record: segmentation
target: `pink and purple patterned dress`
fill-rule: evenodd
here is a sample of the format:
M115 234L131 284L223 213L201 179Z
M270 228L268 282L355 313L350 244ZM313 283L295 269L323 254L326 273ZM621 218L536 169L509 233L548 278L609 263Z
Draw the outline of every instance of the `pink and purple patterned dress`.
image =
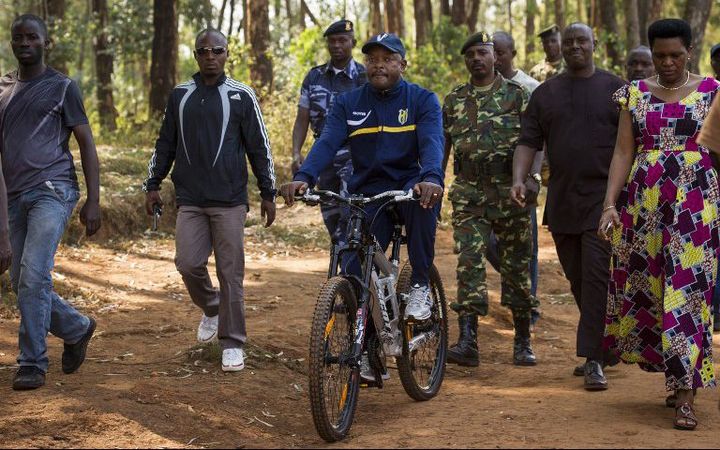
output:
M716 277L718 252L720 245L718 209L720 198L717 178L708 150L695 142L720 84L712 78L705 78L695 91L678 102L666 103L652 94L643 81L637 81L616 91L614 99L620 107L631 113L636 146L636 155L628 181L617 202L621 223L612 234L612 254L604 346L614 350L625 363L638 363L642 370L665 373L667 390L715 386L712 352L711 300Z

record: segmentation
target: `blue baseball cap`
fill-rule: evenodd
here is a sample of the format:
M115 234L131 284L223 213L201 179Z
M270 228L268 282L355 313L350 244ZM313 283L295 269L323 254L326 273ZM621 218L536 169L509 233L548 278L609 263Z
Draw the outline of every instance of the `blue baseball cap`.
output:
M383 47L392 52L397 53L404 59L406 54L405 48L401 40L397 35L390 33L382 33L372 37L363 45L362 50L363 53L367 54L371 48L378 46Z

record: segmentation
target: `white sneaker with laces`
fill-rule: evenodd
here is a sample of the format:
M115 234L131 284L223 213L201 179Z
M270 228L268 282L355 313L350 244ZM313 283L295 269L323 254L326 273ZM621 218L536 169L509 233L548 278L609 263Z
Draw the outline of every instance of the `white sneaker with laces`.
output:
M204 313L198 326L197 337L198 342L203 343L208 343L216 339L218 330L218 315L211 317L207 317Z
M233 348L229 349L224 349L222 356L222 370L225 372L231 372L243 370L245 366L244 362L245 354L243 349L239 348Z
M404 315L406 320L412 319L420 321L427 320L431 315L432 300L430 297L430 290L428 286L421 286L418 284L414 284L411 288L410 292L408 294L408 303L405 309Z

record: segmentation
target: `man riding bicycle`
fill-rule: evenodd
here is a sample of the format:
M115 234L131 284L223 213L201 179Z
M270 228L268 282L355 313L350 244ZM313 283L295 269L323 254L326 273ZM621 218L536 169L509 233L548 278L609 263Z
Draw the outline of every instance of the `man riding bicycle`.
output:
M444 141L441 107L435 93L403 80L402 75L406 68L405 49L401 40L393 34L384 33L372 37L363 47L369 83L339 96L331 111L321 135L312 148L293 181L282 186L281 192L287 204L292 206L296 194L302 194L316 183L318 175L332 163L334 155L348 142L354 171L347 190L352 194L373 195L390 190L414 190L420 201L397 204L397 210L406 227L409 261L412 267L412 285L405 310L405 319L421 321L430 318L432 303L429 286L429 271L432 265L439 203L442 198L444 173L442 167ZM394 225L389 215L382 210L373 223L372 232L384 249L389 245ZM360 273L359 263L356 259L342 263L346 272ZM365 209L372 218L378 210L378 204Z

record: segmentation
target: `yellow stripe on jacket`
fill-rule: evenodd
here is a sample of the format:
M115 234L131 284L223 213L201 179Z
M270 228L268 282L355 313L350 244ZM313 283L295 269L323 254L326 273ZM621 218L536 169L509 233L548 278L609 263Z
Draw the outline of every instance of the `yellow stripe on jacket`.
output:
M361 128L354 131L350 133L349 137L353 137L358 135L376 133L382 132L395 133L399 133L411 131L416 131L416 125L406 125L408 126L395 127L387 126L371 127Z

